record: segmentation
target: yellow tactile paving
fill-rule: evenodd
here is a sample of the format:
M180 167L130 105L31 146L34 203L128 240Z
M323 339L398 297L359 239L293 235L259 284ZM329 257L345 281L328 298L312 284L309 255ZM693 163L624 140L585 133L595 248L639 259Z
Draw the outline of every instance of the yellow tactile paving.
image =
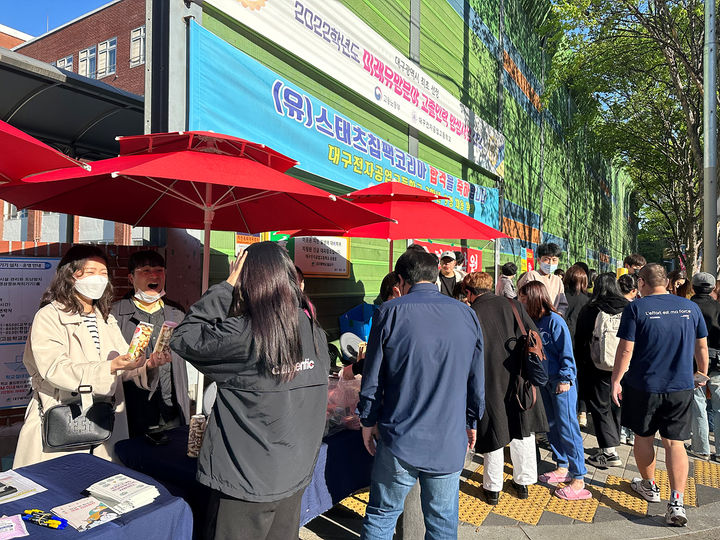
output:
M668 476L666 471L657 469L655 473L655 480L660 490L660 494L661 500L668 501L670 498L671 493ZM686 488L684 494L684 502L685 506L697 507L696 497L695 482L694 477L689 477L687 481ZM696 465L700 461L695 461Z
M510 486L506 484L504 491L501 496L499 504L492 509L492 513L500 515L535 526L539 522L545 507L550 499L551 493L547 487L540 485L534 485L528 486L529 498L522 500L517 498Z
M643 516L647 514L648 506L648 502L637 495L633 490L631 486L631 481L615 476L609 475L606 480L602 496L600 500L600 505L610 508L616 511Z
M482 487L482 473L483 467L481 466L466 480L461 480L460 487L459 514L459 519L464 522L478 526L480 526L491 512L493 507L485 502Z
M552 496L546 505L545 510L568 517L575 520L591 523L597 510L602 492L595 487L586 485L586 488L591 491L593 496L591 499L579 501L568 501L557 498L559 497Z
M694 481L698 484L714 488L720 488L720 465L718 464L705 461L696 460L694 464Z
M356 493L353 495L342 500L339 504L363 517L365 516L366 507L369 499L369 488Z

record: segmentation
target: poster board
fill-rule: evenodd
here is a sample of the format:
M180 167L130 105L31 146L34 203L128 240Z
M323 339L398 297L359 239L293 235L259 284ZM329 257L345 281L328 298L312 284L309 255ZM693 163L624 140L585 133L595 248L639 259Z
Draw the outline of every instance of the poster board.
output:
M343 237L310 236L306 237L295 237L294 242L294 262L302 271L305 277L346 278L350 276L350 239Z
M29 401L30 378L22 362L23 353L25 342L42 295L49 285L59 262L58 258L45 258L0 257L0 409L25 407Z

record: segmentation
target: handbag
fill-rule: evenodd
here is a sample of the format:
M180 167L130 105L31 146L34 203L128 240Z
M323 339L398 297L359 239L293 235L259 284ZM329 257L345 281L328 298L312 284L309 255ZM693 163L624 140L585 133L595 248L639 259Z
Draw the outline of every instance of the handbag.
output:
M532 408L537 400L537 386L544 386L549 380L544 363L545 357L541 339L537 331L533 330L527 330L513 301L508 299L516 321L521 332L515 350L519 352L519 371L511 382L511 393L516 403L523 412Z
M39 397L38 397L42 428L42 440L44 452L61 451L68 451L88 449L101 444L111 437L115 419L115 409L114 398L110 401L94 401L92 397L92 385L79 385L78 390L80 399L66 403L55 405L44 411Z

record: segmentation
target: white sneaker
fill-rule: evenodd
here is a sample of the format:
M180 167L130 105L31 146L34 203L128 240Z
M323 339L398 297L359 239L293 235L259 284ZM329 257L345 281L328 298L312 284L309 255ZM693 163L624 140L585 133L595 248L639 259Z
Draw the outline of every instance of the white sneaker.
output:
M642 478L633 478L631 485L632 489L640 495L644 499L649 502L660 502L660 489L654 481L648 488Z
M668 503L665 518L666 523L669 525L681 527L686 525L688 520L687 519L685 508L682 504L674 503Z

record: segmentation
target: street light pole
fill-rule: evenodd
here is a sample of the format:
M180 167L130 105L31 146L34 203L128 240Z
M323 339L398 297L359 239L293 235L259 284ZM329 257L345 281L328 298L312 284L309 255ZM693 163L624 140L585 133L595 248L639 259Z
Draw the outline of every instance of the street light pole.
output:
M704 196L703 270L717 277L717 127L716 104L716 61L715 0L705 0L705 33L704 58Z

